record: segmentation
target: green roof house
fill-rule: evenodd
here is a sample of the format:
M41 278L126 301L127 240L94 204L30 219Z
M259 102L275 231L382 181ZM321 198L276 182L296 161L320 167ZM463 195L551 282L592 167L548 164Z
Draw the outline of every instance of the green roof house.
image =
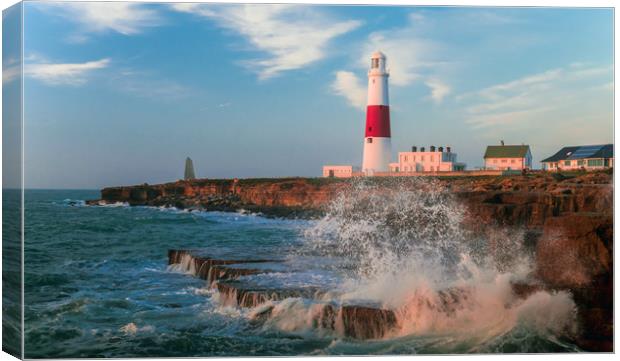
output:
M532 165L532 157L529 145L505 145L502 140L501 145L497 145L487 146L484 158L485 169L498 170L515 170L530 169Z

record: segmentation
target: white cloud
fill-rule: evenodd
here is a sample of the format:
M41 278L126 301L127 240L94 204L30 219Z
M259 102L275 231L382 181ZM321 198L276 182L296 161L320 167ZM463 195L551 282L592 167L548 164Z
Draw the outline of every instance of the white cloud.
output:
M547 123L551 121L561 121L556 114L560 112L586 112L589 99L594 97L594 91L611 91L608 85L612 77L612 66L576 66L572 64L566 67L554 69L535 74L525 76L511 81L490 86L477 91L461 95L456 99L467 102L465 113L467 117L466 122L470 124L475 128L487 128L500 125L504 127L508 124L515 126L532 126L533 122L546 120Z
M427 22L427 18L419 12L409 13L409 22L403 27L374 32L369 35L359 46L353 66L358 69L368 69L370 65L370 54L378 50L382 51L387 56L387 68L390 74L390 86L408 86L413 84L417 81L425 83L431 91L430 98L437 103L441 103L452 91L451 87L440 79L442 72L449 63L441 60L440 45L436 42L421 36L419 30L422 25ZM364 102L366 87L360 89L359 82L353 73L348 71L339 71L332 87L337 93L347 98L350 104L357 107Z
M77 24L79 28L80 32L70 35L68 40L72 42L83 42L89 38L85 33L93 33L116 32L125 35L132 35L140 33L146 28L160 25L162 20L158 12L149 8L143 4L126 2L65 2L61 3L37 3L36 6L53 14L64 18L69 21Z
M3 60L2 76L2 80L3 84L7 84L11 82L21 76L21 64L16 58L11 58L4 61Z
M452 90L450 86L438 79L429 79L424 82L431 90L431 97L434 101L434 102L438 104L442 102L445 97L450 94Z
M99 60L82 63L26 63L24 69L24 76L39 80L50 85L80 85L86 82L88 75L95 70L107 67L111 59L105 58Z
M506 92L514 91L518 91L526 89L530 89L539 86L544 86L550 82L559 78L562 74L562 69L553 69L545 72L528 76L505 83L492 86L484 89L479 92L479 95L494 100L503 98Z
M405 86L420 78L424 69L432 68L442 63L431 59L435 53L437 46L434 42L417 37L412 27L398 30L371 33L366 42L358 61L358 66L362 68L368 68L370 64L370 54L378 49L387 55L387 64L390 75L390 84L397 86Z
M345 97L352 106L361 109L365 106L367 94L366 93L366 87L362 85L361 81L354 73L347 71L338 71L336 74L336 78L331 86L332 90L337 94Z
M170 79L166 78L155 72L144 70L137 70L129 68L125 68L115 72L108 78L109 86L116 91L120 91L137 97L160 101L170 101L188 97L197 92L190 89L184 85Z
M330 41L336 37L356 29L362 23L353 20L345 21L338 21L330 18L326 14L306 6L276 5L211 5L187 3L180 3L171 5L174 10L190 13L211 19L220 27L236 32L247 39L253 48L266 53L266 57L245 62L248 67L258 73L260 79L267 79L278 75L283 72L303 68L324 58L327 54L327 48Z

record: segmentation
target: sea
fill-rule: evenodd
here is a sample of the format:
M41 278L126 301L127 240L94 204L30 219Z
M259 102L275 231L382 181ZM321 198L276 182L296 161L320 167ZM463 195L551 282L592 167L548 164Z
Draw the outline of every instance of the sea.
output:
M97 190L26 190L25 195L25 329L24 346L26 358L269 356L324 355L365 355L495 353L580 352L572 340L575 332L574 307L570 294L539 292L524 299L517 299L508 289L508 282L528 274L514 265L487 267L479 245L462 253L463 236L458 224L463 211L443 194L402 191L366 197L354 192L335 201L326 217L314 220L269 218L246 212L205 212L163 207L130 206L122 203L90 207L84 201L100 197ZM258 322L255 310L227 306L219 302L219 294L202 280L167 264L168 249L196 249L219 258L264 258L281 260L284 266L269 274L246 276L248 280L274 287L319 287L331 291L329 300L289 299L276 302L277 318ZM311 318L318 302L353 303L360 301L398 309L400 330L379 340L356 340L336 332L315 329ZM459 287L470 290L470 297L450 310L441 309L440 288ZM522 258L513 260L517 265L527 264ZM5 228L17 219L5 219Z

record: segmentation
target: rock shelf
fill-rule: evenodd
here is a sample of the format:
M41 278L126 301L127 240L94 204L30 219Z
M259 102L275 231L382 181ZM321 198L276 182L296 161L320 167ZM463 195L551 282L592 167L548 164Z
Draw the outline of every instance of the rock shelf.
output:
M194 255L190 250L168 250L168 262L170 266L175 266L200 278L208 281L210 287L217 290L219 294L219 301L226 306L246 308L254 308L266 304L271 301L281 301L288 298L298 298L318 300L327 292L316 287L292 288L269 288L256 286L249 281L237 280L243 276L269 272L269 269L235 268L235 265L254 263L277 263L281 261L267 260L236 260L214 259ZM396 329L397 325L395 311L366 305L336 305L326 302L317 304L321 309L316 314L313 323L317 328L337 332L347 337L358 339L378 339ZM256 319L269 316L273 310L273 305L260 312Z
M484 240L492 253L502 249L502 240L495 231L499 228L524 230L522 243L530 248L535 262L532 276L538 287L520 286L515 288L516 293L527 293L539 288L548 290L569 292L576 303L580 334L577 345L588 351L613 351L613 173L599 172L566 174L538 172L523 176L453 177L448 175L435 177L438 183L454 196L466 208L463 229ZM330 201L350 189L356 180L297 178L251 179L229 180L205 179L154 185L141 185L105 188L101 192L101 199L86 202L92 205L125 202L131 205L176 207L185 209L259 212L266 216L311 218L321 215ZM262 273L263 267L248 267L248 263L261 261L257 260L240 261L197 257L186 266L195 270L197 276L210 282L231 281L243 276ZM388 187L399 179L369 179L368 181ZM258 300L270 298L256 296ZM180 259L172 258L173 264Z

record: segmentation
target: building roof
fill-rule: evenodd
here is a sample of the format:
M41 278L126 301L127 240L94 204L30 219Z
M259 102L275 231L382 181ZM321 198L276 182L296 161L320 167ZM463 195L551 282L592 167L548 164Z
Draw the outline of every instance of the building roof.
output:
M524 158L527 154L529 150L529 145L499 145L495 146L488 146L484 155L484 158Z
M565 147L552 156L542 160L541 162L556 162L566 160L580 159L597 158L613 158L613 144L606 144L602 145L574 146Z

